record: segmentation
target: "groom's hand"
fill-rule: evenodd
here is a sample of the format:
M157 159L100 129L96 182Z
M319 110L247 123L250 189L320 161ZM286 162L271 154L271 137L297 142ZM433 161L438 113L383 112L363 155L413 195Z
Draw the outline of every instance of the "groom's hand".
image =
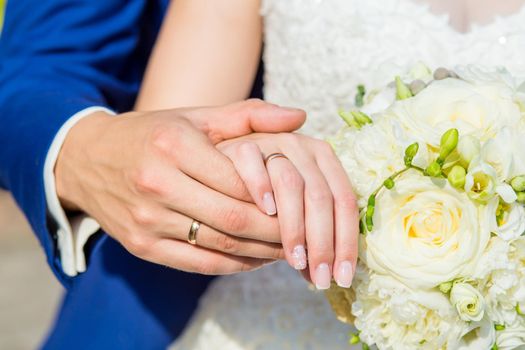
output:
M230 160L218 151L214 145L223 140L257 132L284 132L296 130L304 121L305 113L301 110L282 108L256 100L252 100L217 108L178 109L143 113L138 112L126 113L116 117L98 113L86 117L70 130L58 158L55 170L58 196L65 207L72 210L82 210L97 220L105 231L120 242L129 252L143 259L182 270L206 274L224 274L253 269L283 256L277 219L264 214L251 202L249 194ZM187 243L188 233L194 219L201 223L197 236L197 246Z

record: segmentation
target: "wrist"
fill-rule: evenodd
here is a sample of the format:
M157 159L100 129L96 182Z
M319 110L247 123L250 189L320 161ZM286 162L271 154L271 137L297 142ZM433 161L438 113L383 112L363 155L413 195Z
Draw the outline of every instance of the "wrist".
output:
M104 132L108 128L108 124L112 122L113 116L105 112L97 111L81 119L68 131L58 155L54 170L57 195L63 208L70 211L85 210L85 207L82 201L84 191L81 180L83 178L82 174L93 160L90 154L90 150L96 146L96 142L100 139Z

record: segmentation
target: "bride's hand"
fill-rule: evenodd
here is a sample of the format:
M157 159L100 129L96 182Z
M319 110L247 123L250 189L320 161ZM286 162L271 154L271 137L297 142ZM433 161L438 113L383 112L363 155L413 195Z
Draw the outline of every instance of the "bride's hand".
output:
M356 199L344 169L329 145L325 142L298 134L284 133L282 134L255 134L218 144L219 149L232 160L239 174L246 184L254 200L260 209L269 214L278 213L282 241L287 261L296 269L301 270L308 268L310 278L316 285L319 290L329 288L332 276L341 287L349 287L355 271L357 256L358 220L358 211ZM271 158L265 165L264 158L273 153L281 153L287 157ZM276 205L272 206L274 196Z

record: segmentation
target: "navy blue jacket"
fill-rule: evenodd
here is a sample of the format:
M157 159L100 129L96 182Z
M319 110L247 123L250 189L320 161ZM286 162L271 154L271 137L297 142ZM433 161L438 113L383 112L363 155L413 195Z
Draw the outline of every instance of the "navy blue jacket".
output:
M131 255L119 244L102 232L93 237L85 247L89 270L72 279L63 273L57 249L56 224L49 216L46 206L43 178L43 165L50 145L57 131L70 116L89 106L104 106L117 112L124 112L132 109L148 58L168 4L168 0L9 0L7 6L4 27L0 41L0 186L10 191L25 214L45 251L50 267L66 289L63 304L44 347L51 349L162 349L177 337L194 310L199 297L210 282L209 277L185 273L143 261Z

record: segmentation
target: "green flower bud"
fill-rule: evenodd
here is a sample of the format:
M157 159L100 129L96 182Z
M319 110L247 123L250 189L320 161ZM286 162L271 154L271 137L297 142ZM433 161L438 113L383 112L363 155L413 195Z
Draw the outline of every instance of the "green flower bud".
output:
M365 343L363 343L362 346L362 350L370 350L370 347Z
M513 189L518 192L521 192L525 191L525 176L521 175L523 176L518 176L513 178L510 183Z
M447 282L441 283L439 286L439 290L442 292L440 293L446 294L451 291L453 284L454 286L454 282L450 281L451 282Z
M433 161L425 170L427 174L432 177L440 177L442 172L442 170L441 166L438 161Z
M364 105L364 97L366 93L366 90L364 85L358 85L357 88L357 92L355 96L355 103L354 101L355 106L360 108L361 107Z
M525 204L525 192L518 192L517 195L517 202L521 204Z
M355 120L359 126L360 127L367 124L371 124L372 123L372 119L367 115L364 113L360 111L351 111L351 113Z
M399 76L395 76L396 90L396 98L399 100L403 100L409 98L413 96L408 86L403 82Z
M408 157L414 158L416 156L419 149L419 144L416 142L406 148L405 152L405 156Z
M416 156L419 149L419 144L416 142L407 147L405 151L404 162L407 167L410 167L412 164L413 158Z
M342 118L349 127L354 127L359 129L360 127L360 125L356 122L354 117L352 113L347 111L340 110L338 113L341 118Z
M393 179L389 177L389 178L386 179L383 184L384 184L384 185L388 190L392 189L395 185L395 183Z
M495 323L494 327L496 331L501 331L505 330L506 327L504 326L506 325L496 324Z
M457 129L453 128L454 129L450 129L446 132L445 132L441 138L439 159L444 162L446 158L457 146L458 145L459 133Z
M354 345L360 342L360 338L358 334L354 333L351 333L351 336L349 342L350 345Z
M492 350L499 350L499 348L497 344L495 342L491 349Z
M373 217L375 209L375 195L371 195L368 200L367 208L366 210L365 219L366 227L368 231L369 232L373 230Z
M466 171L462 166L456 165L455 165L450 171L447 177L450 184L454 187L458 189L463 189L465 185L466 177Z

